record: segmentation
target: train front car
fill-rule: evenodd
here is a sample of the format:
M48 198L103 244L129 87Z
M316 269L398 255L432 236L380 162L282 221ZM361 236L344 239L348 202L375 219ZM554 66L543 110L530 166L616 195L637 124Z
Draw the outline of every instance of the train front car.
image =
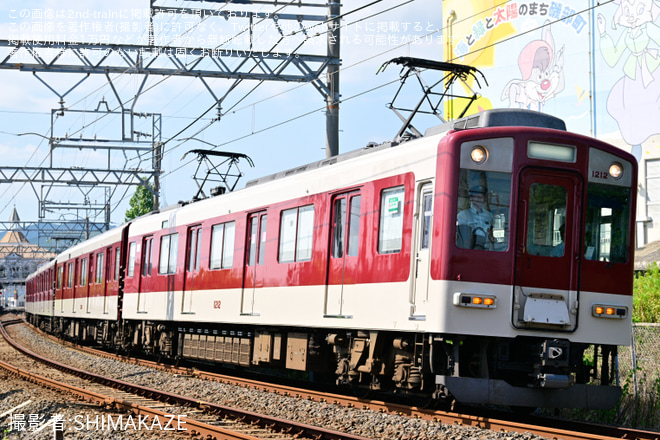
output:
M515 111L490 111L452 124L456 128L467 126L476 128L452 131L439 142L437 186L448 190L436 193L434 236L430 271L432 280L429 289L440 300L438 317L427 308L434 302L430 300L419 313L438 320L433 326L442 330L432 338L431 367L439 393L451 393L458 401L536 407L610 408L616 404L621 390L614 385L617 345L629 345L631 331L635 196L637 164L635 158L619 149L590 138L566 132L562 120L538 113Z

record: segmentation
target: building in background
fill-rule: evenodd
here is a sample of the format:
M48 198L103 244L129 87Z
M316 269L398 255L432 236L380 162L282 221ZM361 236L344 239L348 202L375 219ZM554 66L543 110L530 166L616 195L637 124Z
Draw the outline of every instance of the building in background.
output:
M9 308L24 307L25 297L25 282L30 273L34 272L38 267L56 256L46 249L30 243L25 233L20 227L20 219L15 207L9 220L11 228L0 240L0 280L2 296L0 302L1 307Z

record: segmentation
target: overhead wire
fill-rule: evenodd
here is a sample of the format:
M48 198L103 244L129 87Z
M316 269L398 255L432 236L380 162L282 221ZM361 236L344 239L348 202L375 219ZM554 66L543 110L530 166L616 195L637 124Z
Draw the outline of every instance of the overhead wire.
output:
M93 90L83 97L74 103L73 106L74 106L83 101L92 95L92 94L97 93L103 88L107 86L105 83L104 85L97 88L97 89ZM4 211L11 203L17 196L27 183L23 183L21 186L11 198L9 203L5 205L1 210L0 208L0 213ZM73 132L73 134L77 134L86 128L102 119L108 115L106 114L93 121L89 124L82 125L84 126L78 130ZM230 4L233 0L228 0L228 2L223 5L216 8L215 12L219 12ZM25 167L34 156L36 152L40 147L44 140L42 140L32 154L28 160ZM39 168L46 161L49 156L48 154L41 161L38 166ZM123 106L120 101L120 107L115 107L113 111L115 111ZM202 20L196 26L205 20L211 16L207 16ZM191 28L185 31L184 34L190 31L195 27L191 27ZM158 82L158 85L168 78L167 77ZM10 189L8 188L4 191L3 196ZM116 79L123 74L118 74L115 78ZM126 69L128 71L132 69L132 66ZM52 156L52 151L50 151L50 155ZM45 138L47 136L40 135ZM56 119L60 116L56 116ZM154 85L152 88L156 86Z
M325 106L313 110L270 126L220 144L216 147L221 147L246 138L294 121L323 110ZM506 42L539 29L548 24L539 27L522 32L511 37L491 44L487 46L474 49L465 55L472 54ZM166 142L172 141L203 118L210 111L217 106L215 102L206 111L197 117L183 129L178 131L176 135L172 136ZM308 84L302 84L298 86L262 99L253 103L232 111L234 113L297 89L305 86ZM342 68L342 71L400 48L410 44L406 43L378 54L349 66ZM388 9L354 21L349 24L350 25L363 21L416 0L410 0L402 4L394 6ZM610 0L605 2L594 5L575 13L570 16L555 20L552 24L614 1ZM386 86L398 80L381 85L347 98L342 99L338 102L345 102L356 97L373 91ZM473 14L472 17L482 14L488 10L496 8L508 2L505 1L499 4L480 12ZM430 32L421 38L440 32L446 28L442 27ZM210 123L196 132L198 133L205 130L211 123ZM365 7L381 2L381 0L365 5ZM166 174L171 174L185 165L183 165ZM180 146L181 144L169 149L168 152ZM348 13L350 13L363 9L362 7ZM160 81L150 88L152 88L161 83ZM471 17L467 17L459 21L467 20ZM458 59L455 56L452 61ZM146 90L140 93L146 93Z
M170 74L139 94L133 98L128 100L127 103L128 103L135 99L140 95L160 84L173 75L174 74ZM214 15L210 14L204 17L201 21L194 26L187 30L182 34L177 36L173 41L191 31L198 26L207 19ZM73 103L74 106L83 101L92 94L97 92L108 85L104 85L94 90L89 93L84 97ZM85 125L79 129L73 132L72 134L76 134L80 132L90 125L107 116L107 114L101 116L96 120L90 123ZM216 8L214 12L219 12L230 5L232 2L232 0L228 0L225 4L220 6ZM280 11L286 7L294 3L296 0L292 0L282 6L276 11ZM124 72L119 74L114 78L116 79L123 74L128 73L134 68L130 67ZM22 189L25 185L24 183L12 198L12 201L16 196ZM48 156L46 156L39 165L40 166L45 162ZM120 106L113 109L115 111L124 105L120 103ZM0 213L4 211L8 205L7 205L2 209L0 209ZM215 48L219 48L226 43L222 43ZM236 35L239 35L245 32L245 30L243 30ZM196 118L195 122L200 119ZM71 138L68 135L67 138ZM9 190L8 188L5 192Z
M326 105L288 119L279 123L274 124L257 131L243 135L217 145L210 149L214 150L245 139L306 117L318 112L326 109ZM538 30L542 28L575 16L588 11L602 5L612 2L613 0L607 0L599 5L595 5L556 20L555 21L526 31L508 38L470 52L466 55L472 54L511 40ZM395 83L399 81L398 77L396 80L388 82L380 86L374 87L364 92L358 93L350 97L339 100L336 104L339 104ZM280 96L291 91L309 85L306 83L264 99L258 102L263 102L276 96ZM196 159L192 159L169 172L165 175L171 174L183 168L193 162ZM396 50L411 43L408 43L370 57L369 59L376 58L385 53ZM496 8L508 2L505 1L501 3L464 19L465 20L481 14L487 10ZM342 71L367 61L367 58L340 70ZM446 28L440 28L426 34L423 37L435 34ZM253 103L241 108L242 109L249 108ZM364 19L356 20L356 22L365 20ZM372 17L379 14L372 14ZM452 62L456 59L452 57ZM178 144L175 148L182 145Z

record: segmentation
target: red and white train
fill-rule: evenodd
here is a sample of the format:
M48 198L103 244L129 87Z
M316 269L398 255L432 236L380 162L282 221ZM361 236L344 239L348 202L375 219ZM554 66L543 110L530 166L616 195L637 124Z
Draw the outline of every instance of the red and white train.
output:
M66 251L29 278L26 308L32 323L61 336L118 349L140 351L167 358L300 371L351 386L454 398L460 402L539 407L607 408L615 404L621 392L614 384L617 346L629 344L632 308L633 246L637 163L631 155L597 140L567 132L561 119L525 110L491 110L432 128L422 138L361 149L248 183L244 189L195 202L164 209L112 229Z

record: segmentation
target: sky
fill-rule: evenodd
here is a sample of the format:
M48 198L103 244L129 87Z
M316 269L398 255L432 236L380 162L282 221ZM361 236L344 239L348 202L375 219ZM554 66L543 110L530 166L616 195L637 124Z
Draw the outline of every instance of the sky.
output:
M138 168L149 164L131 152L109 154L101 150L57 149L50 153L47 138L54 137L75 136L117 139L122 134L119 117L102 117L89 110L119 109L119 99L137 112L162 115L162 141L166 141L163 164L161 207L192 198L199 189L192 178L198 165L194 155L183 156L190 150L203 148L247 154L255 164L252 168L244 159L237 164L243 175L236 188L241 188L247 181L325 158L325 99L310 83L270 81L251 91L257 82L246 80L228 94L220 121L212 121L217 112L213 96L202 81L194 78L111 74L112 87L104 75L93 75L81 82L85 75L69 73L33 73L0 69L3 92L0 96L0 152L5 167L43 167L52 162L53 167L87 167ZM401 124L397 116L387 107L398 87L399 66L390 66L378 75L379 68L389 59L405 56L443 60L443 48L441 2L437 0L360 0L345 3L342 7L340 92L340 153L393 139ZM70 0L25 0L0 7L0 40L37 40L52 38L86 42L142 44L146 43L149 0L101 0L81 2ZM15 205L22 221L35 221L40 217L73 219L73 213L62 217L62 211L41 212L38 196L55 204L80 203L85 197L94 207L110 196L112 224L122 223L134 187L73 189L64 183L53 188L15 183L0 185L0 220L8 220ZM240 17L200 17L190 14L161 14L154 17L156 45L203 47L246 48L248 20ZM298 53L325 55L326 45L324 27L300 31L293 20L278 20L284 34L289 35L279 47L284 53L304 42ZM273 6L161 0L158 5L216 9L219 13L231 10L273 13ZM256 22L253 28L254 50L267 50L279 36L272 18ZM326 8L287 7L278 2L278 13L326 15ZM233 80L211 79L206 81L215 96L224 96ZM152 118L137 118L135 129L143 133L151 132ZM0 47L0 58L5 59L11 48ZM419 96L416 88L406 92L404 97ZM229 67L241 61L236 58L227 60ZM62 104L66 109L64 116L56 114ZM428 121L429 127L441 121Z

